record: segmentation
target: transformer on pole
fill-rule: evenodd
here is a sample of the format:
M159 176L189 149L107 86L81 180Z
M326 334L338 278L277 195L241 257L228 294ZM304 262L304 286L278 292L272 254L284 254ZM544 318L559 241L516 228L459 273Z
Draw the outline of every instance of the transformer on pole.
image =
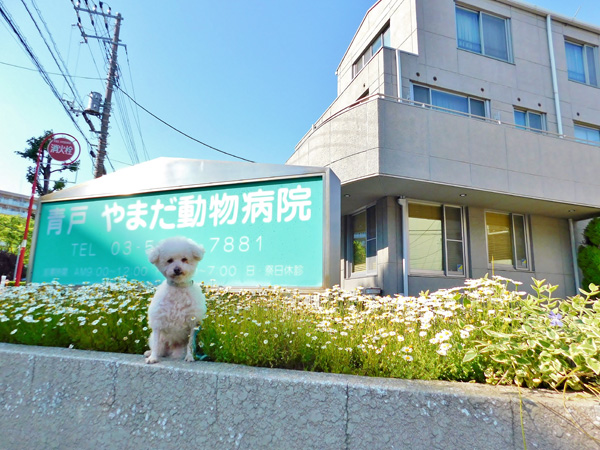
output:
M119 43L120 26L122 18L121 14L112 15L109 8L106 14L102 9L104 3L100 2L100 10L79 7L80 3L75 4L72 0L78 19L78 26L81 32L83 38L86 43L88 38L92 38L101 40L112 43L111 50L110 61L104 102L100 111L101 99L101 95L96 92L90 93L90 101L88 107L84 112L84 115L93 132L95 129L85 114L95 115L101 118L101 128L99 132L98 145L98 149L94 165L94 177L98 178L107 173L104 166L104 161L106 157L106 152L112 97L117 70L117 63L118 45L124 45ZM90 13L90 19L92 15L98 15L104 18L106 28L108 31L108 25L107 18L115 18L115 28L112 40L105 37L87 35L84 30L79 15L79 11Z

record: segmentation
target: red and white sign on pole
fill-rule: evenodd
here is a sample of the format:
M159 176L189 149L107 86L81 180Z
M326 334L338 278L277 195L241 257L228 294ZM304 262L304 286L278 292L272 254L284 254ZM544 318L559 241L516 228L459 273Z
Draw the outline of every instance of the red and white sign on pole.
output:
M79 143L73 136L63 133L56 133L48 136L41 143L38 154L32 187L32 192L30 198L25 230L16 270L15 281L16 286L20 285L27 239L35 194L40 163L43 159L44 146L49 139L48 152L53 159L62 162L65 166L73 163L78 159L81 152L81 148Z
M75 154L75 145L69 139L65 138L58 138L51 140L48 146L48 152L53 159L62 162L67 161L72 158Z
M54 134L52 139L48 145L48 154L55 160L62 162L66 165L71 164L78 159L80 152L80 148L78 142L71 136L64 134ZM72 141L68 138L62 136L68 136L74 140ZM76 143L77 145L77 151L76 148Z

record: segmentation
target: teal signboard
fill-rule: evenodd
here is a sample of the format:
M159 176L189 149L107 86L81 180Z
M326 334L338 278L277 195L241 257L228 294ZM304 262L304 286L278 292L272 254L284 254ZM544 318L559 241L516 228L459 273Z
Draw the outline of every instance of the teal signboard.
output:
M163 279L158 270L148 262L146 251L162 239L173 236L186 236L203 245L207 253L198 266L195 281L230 286L263 286L272 285L306 287L319 287L323 285L324 181L321 175L274 180L182 189L132 195L45 202L40 203L36 221L36 237L31 274L31 282L48 282L56 279L61 283L81 284L124 275L131 279L154 282Z

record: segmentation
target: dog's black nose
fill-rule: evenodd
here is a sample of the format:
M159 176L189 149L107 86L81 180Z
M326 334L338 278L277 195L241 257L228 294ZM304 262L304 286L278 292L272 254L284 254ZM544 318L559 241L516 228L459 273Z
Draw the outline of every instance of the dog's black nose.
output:
M180 267L176 266L173 270L174 274L177 275L181 275L182 273L182 271Z

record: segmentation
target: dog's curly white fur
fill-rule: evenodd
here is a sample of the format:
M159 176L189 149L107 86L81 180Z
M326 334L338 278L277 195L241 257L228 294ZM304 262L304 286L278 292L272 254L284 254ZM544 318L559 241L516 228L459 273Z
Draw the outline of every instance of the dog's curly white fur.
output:
M202 246L185 237L175 237L163 240L148 252L149 261L156 266L166 279L157 289L148 309L148 322L152 331L149 340L150 350L145 352L146 362L150 364L158 362L159 358L169 356L181 358L185 349L185 361L194 361L195 335L194 330L199 326L206 313L206 303L204 295L200 287L193 283L192 279L199 261L203 258L205 251Z

